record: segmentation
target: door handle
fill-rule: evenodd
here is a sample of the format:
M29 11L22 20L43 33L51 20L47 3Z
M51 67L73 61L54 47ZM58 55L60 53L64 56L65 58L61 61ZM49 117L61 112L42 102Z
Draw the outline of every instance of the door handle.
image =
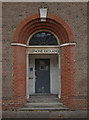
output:
M29 77L29 79L34 79L30 77Z
M35 79L37 79L37 76L35 76Z
M37 76L35 76L35 82L37 82Z

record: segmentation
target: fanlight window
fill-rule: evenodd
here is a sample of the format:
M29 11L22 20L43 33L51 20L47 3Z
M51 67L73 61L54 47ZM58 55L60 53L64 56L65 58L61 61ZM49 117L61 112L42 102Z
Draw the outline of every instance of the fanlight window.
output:
M33 35L30 40L29 43L29 45L58 45L58 44L57 40L55 36L48 32L42 31L44 32L39 32Z

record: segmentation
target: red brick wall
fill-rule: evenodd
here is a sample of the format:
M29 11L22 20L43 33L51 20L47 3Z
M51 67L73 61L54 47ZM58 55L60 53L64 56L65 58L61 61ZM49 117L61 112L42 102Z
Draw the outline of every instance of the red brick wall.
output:
M68 97L73 96L75 96L75 87L74 83L75 77L75 67L74 63L75 57L74 59L75 51L75 46L72 46L68 45L70 46L65 46L61 47L61 99L64 104L64 105L68 105L69 107L70 102L68 98Z
M61 89L62 93L61 92L62 96L62 97L69 96L74 96L75 94L75 87L74 82L75 78L74 73L75 75L75 69L74 60L75 60L74 56L75 52L74 54L75 50L75 46L69 46L71 45L67 46L61 47L61 85L62 85Z
M76 47L74 46L63 46L65 47L61 47L61 99L63 104L67 107L73 110L76 109L77 109L87 110L87 103L88 105L87 97L81 96L77 96L76 93L76 88L75 79L76 81L75 76L75 51Z
M21 97L26 96L26 48L21 46L13 46L13 97Z
M9 99L5 98L7 99L3 99L3 103L2 108L4 110L9 110L7 109L12 110L16 110L20 107L24 105L26 102L26 96L21 97L23 96L19 97L21 96L17 97L13 97Z
M12 82L13 86L13 91L12 98L8 99L3 99L3 109L16 109L23 105L26 101L26 48L21 46L12 46L12 56L13 54L12 58L13 62L12 67L12 71L13 71L12 76L13 84Z

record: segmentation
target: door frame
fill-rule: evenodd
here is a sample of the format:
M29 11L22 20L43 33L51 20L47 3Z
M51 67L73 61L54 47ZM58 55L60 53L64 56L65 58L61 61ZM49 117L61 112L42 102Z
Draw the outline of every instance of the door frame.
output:
M26 65L27 69L26 82L26 90L27 92L26 91L27 100L29 100L29 55L31 55L33 54L29 54L27 51L26 58ZM58 69L59 73L58 71L59 79L59 84L60 82L59 86L59 90L58 97L61 98L61 64L60 66L61 62L60 59L61 61L60 56L60 54L54 54L58 56ZM50 74L50 94L52 90L52 84L51 75L51 71ZM33 55L38 55L39 54L35 54ZM41 59L40 56L39 59ZM50 55L52 55L51 53ZM46 53L46 55L47 55L47 54ZM44 59L44 58L43 57L43 59ZM50 61L51 63L51 60Z

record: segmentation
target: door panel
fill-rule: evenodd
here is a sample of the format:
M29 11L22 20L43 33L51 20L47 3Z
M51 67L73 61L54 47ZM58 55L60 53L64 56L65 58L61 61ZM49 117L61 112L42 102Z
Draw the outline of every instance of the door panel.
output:
M35 92L38 93L50 93L50 59L35 59Z

